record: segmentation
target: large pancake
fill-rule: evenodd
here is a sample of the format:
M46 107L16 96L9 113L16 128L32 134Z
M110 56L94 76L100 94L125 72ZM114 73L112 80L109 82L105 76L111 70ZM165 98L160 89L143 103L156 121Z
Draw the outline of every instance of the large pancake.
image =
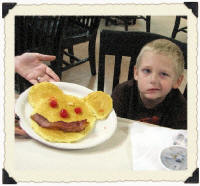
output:
M34 131L43 138L49 141L54 142L67 142L67 143L79 141L83 138L93 129L96 118L94 114L88 106L84 101L85 100L71 95L67 95L62 92L57 86L46 82L47 83L42 83L35 85L30 89L29 96L29 103L33 106L34 110L33 114L37 113L41 115L51 122L61 121L68 122L79 121L87 119L88 125L83 131L79 132L66 132L59 130L44 128L39 126L35 121L31 120L31 125ZM53 97L56 99L58 104L57 107L53 108L49 105L49 100ZM64 118L60 116L60 109L66 109L70 117ZM81 114L77 114L74 110L76 107L81 108L82 112Z

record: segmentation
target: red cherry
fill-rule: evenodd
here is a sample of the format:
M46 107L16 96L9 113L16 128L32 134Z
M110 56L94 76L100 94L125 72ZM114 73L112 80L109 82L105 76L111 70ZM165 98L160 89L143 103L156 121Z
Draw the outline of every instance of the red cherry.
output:
M57 101L55 97L50 97L49 101L49 105L54 108L58 106L58 105Z
M58 105L56 100L52 99L50 102L50 106L54 108L58 106L56 105Z
M70 117L69 116L69 115L66 109L62 109L60 112L60 116L64 118Z
M77 113L75 114L78 114L82 113L82 111L80 107L78 107L73 110Z

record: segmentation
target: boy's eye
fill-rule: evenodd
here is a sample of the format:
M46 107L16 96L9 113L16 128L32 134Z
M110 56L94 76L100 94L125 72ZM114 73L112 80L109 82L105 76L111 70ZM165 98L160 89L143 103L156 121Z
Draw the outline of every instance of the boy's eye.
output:
M159 73L161 74L161 76L165 77L170 75L164 72Z
M150 73L152 71L149 69L142 69L142 71L146 74Z

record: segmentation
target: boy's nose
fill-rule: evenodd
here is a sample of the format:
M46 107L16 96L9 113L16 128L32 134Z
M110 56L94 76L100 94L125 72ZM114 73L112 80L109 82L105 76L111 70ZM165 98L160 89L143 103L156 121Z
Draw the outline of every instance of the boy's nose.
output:
M151 83L155 83L153 84L157 83L158 79L158 77L156 73L152 73L151 76Z

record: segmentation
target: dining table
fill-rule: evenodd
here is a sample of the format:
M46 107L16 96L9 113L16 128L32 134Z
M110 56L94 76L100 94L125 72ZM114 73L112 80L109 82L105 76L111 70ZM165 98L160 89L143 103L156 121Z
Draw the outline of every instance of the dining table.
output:
M182 134L187 137L187 130L182 130L172 129L151 124L128 119L117 117L117 126L113 135L104 142L93 147L81 149L63 149L51 147L31 138L25 138L17 136L15 138L14 153L14 163L15 175L18 181L22 180L25 181L41 181L45 180L52 181L106 181L115 181L135 179L140 175L141 171L145 171L144 176L153 171L156 175L158 171L169 171L161 162L160 157L161 151L165 148L173 145L177 135ZM137 173L135 178L132 173Z

